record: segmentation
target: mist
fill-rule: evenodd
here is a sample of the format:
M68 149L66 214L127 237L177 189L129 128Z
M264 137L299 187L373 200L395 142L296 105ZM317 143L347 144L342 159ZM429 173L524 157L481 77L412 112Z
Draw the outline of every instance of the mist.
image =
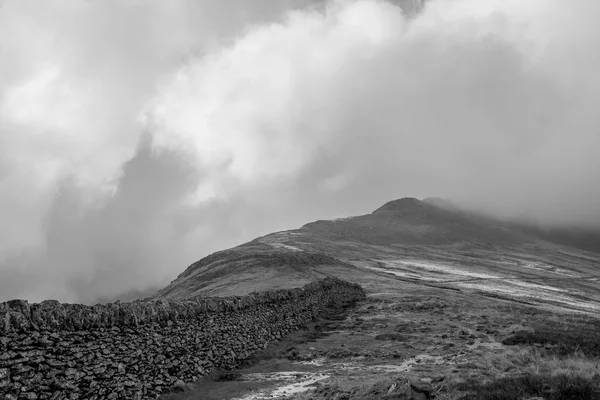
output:
M573 226L600 229L600 115L600 49L600 3L590 0L569 4L559 0L433 0L426 2L369 0L305 1L271 1L77 2L21 2L6 0L0 11L0 220L0 300L19 298L90 303L147 294L165 285L191 263L208 254L277 230L292 229L312 220L364 214L395 198L440 196L503 217L527 216L549 226Z

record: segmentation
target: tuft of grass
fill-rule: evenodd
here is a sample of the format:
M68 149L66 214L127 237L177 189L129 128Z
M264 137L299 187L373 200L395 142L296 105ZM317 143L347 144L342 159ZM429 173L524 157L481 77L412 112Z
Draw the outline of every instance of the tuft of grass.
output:
M227 382L238 381L241 379L242 375L241 373L237 373L229 371L218 371L211 375L211 378L216 382Z
M502 354L488 354L481 357L478 362L478 368L487 372L489 376L503 377L511 375L527 373L532 374L540 374L552 376L561 375L579 377L590 380L600 376L600 360L587 358L582 355L573 355L566 357L554 355L549 357L536 348L523 348L506 352Z
M587 379L581 376L538 374L529 373L519 376L502 378L486 383L482 383L471 380L458 385L456 389L469 392L460 399L463 400L519 400L534 397L539 397L549 400L562 400L566 399L579 400L600 400L600 379Z
M519 344L530 345L543 345L552 353L560 355L568 355L581 353L589 357L600 357L600 332L596 330L593 331L585 329L560 329L536 328L533 332L525 331L520 331L501 342L506 345L515 345Z

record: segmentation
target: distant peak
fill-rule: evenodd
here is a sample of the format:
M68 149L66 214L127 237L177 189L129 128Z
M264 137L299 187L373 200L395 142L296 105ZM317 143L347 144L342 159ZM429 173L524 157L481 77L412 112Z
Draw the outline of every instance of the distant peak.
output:
M423 202L415 198L410 197L406 197L388 202L379 208L374 211L373 214L384 212L399 212L413 210L421 208L424 206Z

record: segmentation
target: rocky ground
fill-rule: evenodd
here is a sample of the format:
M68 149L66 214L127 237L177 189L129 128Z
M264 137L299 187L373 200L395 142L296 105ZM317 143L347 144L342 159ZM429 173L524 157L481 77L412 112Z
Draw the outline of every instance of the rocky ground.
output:
M428 287L404 282L401 286L383 285L355 308L343 311L315 323L275 344L251 361L249 365L236 371L215 373L169 399L228 399L251 400L276 399L323 399L332 400L382 398L397 399L457 399L468 393L460 384L472 380L484 382L521 373L528 370L557 369L551 363L567 362L551 356L551 345L524 346L512 344L511 337L541 326L598 326L594 316L545 310L511 301L490 298L454 290ZM571 369L578 368L587 374L600 373L597 362L583 353L576 357L570 356Z

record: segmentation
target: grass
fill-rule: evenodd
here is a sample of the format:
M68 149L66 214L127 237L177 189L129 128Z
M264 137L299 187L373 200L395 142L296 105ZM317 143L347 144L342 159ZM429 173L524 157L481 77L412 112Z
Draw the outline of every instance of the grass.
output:
M591 380L580 376L539 374L528 373L520 376L500 378L483 384L475 381L468 381L459 385L457 389L470 392L461 398L464 400L519 400L534 397L540 397L546 400L600 400L600 380Z
M577 400L600 400L600 359L594 358L584 355L581 351L577 351L564 355L553 354L545 350L532 347L526 347L512 350L502 354L489 354L484 356L479 360L477 368L483 371L489 379L483 381L470 379L457 385L456 389L467 393L461 400L518 400L538 397L547 400L572 399ZM582 347L573 345L569 347L565 345L564 350L576 350ZM540 336L531 335L539 339ZM549 338L546 334L543 338Z
M476 367L487 372L489 376L496 376L503 377L518 374L534 374L554 376L563 375L580 377L590 380L600 377L600 360L592 359L586 357L582 355L572 355L567 357L544 354L547 352L532 348L525 348L511 351L501 354L488 354L481 357Z
M456 389L468 393L461 399L468 400L518 400L538 397L547 400L571 399L578 400L600 400L600 332L596 321L547 321L543 326L539 325L531 331L519 331L502 342L506 345L525 345L501 354L488 354L479 359L478 366L489 379L476 381L471 379L457 385Z
M241 373L234 372L226 370L217 370L208 375L210 380L214 381L215 382L228 382L237 381L241 379L242 375Z
M546 347L551 353L561 355L583 354L589 357L596 358L600 358L600 331L589 329L582 327L577 327L577 329L569 329L537 328L532 332L521 331L503 341L504 345L515 345L519 344L528 345L534 345L538 344Z

